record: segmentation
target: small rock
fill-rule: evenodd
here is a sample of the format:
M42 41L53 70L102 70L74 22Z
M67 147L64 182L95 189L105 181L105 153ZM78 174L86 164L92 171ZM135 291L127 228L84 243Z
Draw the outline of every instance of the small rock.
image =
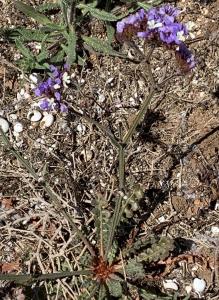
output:
M0 125L4 133L7 133L9 129L9 124L7 120L1 117L0 118Z
M204 279L194 278L192 286L194 291L199 294L203 293L203 291L204 291L206 287L206 283Z
M8 119L10 120L8 121L12 121L12 122L16 120L17 120L17 115L15 114L10 114Z
M47 113L47 115L46 113L40 123L40 126L43 128L47 128L51 126L54 122L54 116L51 114Z
M23 131L23 125L19 122L17 122L14 126L14 132L19 133Z
M212 234L214 235L218 235L219 233L219 227L217 226L212 226L211 229Z
M165 280L163 281L163 285L165 289L169 289L177 291L178 290L178 286L176 282L177 282L176 279L168 279L170 280Z
M41 120L42 116L41 112L40 112L36 110L29 112L27 116L28 119L32 122L37 122Z
M104 94L100 94L98 98L98 101L102 103L103 102L105 101L105 95Z
M76 128L76 129L80 134L84 135L86 131L86 126L80 123L79 123Z

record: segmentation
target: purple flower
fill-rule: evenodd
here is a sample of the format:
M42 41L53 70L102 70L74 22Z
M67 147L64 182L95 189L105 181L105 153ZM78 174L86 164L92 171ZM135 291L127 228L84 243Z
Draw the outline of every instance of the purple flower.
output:
M61 103L60 106L60 111L64 113L67 113L68 112L68 108L65 104Z
M47 99L44 99L40 100L38 104L39 104L39 107L43 110L47 110L45 111L51 110L51 104L49 100Z
M186 46L184 43L181 43L176 51L176 55L177 57L182 63L183 64L182 67L187 67L188 71L189 70L193 69L196 65L196 62L194 56L191 52Z
M158 10L160 15L163 16L171 16L175 18L179 15L180 12L179 9L178 9L174 7L169 4L168 4L161 6Z
M37 88L34 89L34 94L38 97L44 96L46 98L41 99L38 104L41 109L46 111L51 110L58 110L62 112L67 112L67 107L65 104L61 103L62 93L62 92L67 85L67 81L66 83L63 78L63 74L67 74L67 73L66 69L70 67L66 65L64 67L65 73L61 72L58 68L50 64L49 69L52 72L50 76L44 81L38 84Z
M57 101L60 101L61 99L61 94L59 92L55 92L54 95Z
M172 24L163 26L160 28L158 30L161 41L168 44L172 43L179 44L183 41L182 40L184 41L186 36L188 33L187 29L186 28L183 24L179 23L174 23Z
M53 77L55 78L59 76L60 74L59 70L58 69L58 68L53 65L49 65L51 66L49 68L52 73Z
M136 28L141 26L141 23L145 22L146 18L146 13L144 9L140 9L134 14L132 14L122 20L118 22L117 23L117 33L119 34L123 34L124 31L129 28L133 29L133 33L135 31L134 28L135 26Z

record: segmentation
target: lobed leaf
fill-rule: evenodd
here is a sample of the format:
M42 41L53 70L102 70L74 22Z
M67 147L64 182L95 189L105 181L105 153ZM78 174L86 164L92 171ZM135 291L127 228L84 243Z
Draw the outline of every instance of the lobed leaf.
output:
M41 24L46 25L51 23L50 19L48 18L44 15L40 13L34 8L31 6L24 3L20 1L15 1L15 5L17 8L19 10L25 14L25 15L34 19Z
M138 6L139 6L145 10L146 10L146 11L155 6L160 4L162 1L163 0L154 0L153 2L152 0L150 4L142 2L137 2Z
M85 11L85 13L89 12L92 16L100 20L107 21L112 21L110 22L117 21L119 19L118 17L111 13L107 12L103 10L98 9L90 5L88 5L80 3L77 7Z
M19 38L15 40L15 43L18 49L24 57L28 58L29 59L34 59L34 57L30 50L26 47L24 45L22 41Z
M107 285L109 290L110 295L114 297L121 297L122 295L122 287L121 283L117 280L112 280L114 279L107 281Z
M37 11L42 12L53 10L58 9L60 9L60 4L59 2L55 2L53 3L52 2L48 3L42 4L37 7Z
M112 48L108 42L100 40L99 38L93 37L82 36L82 37L84 41L88 46L89 47L93 48L97 52L109 55L116 56L124 58L126 58L126 55L123 54L116 51Z
M70 66L71 65L75 62L76 58L76 47L77 37L75 31L76 30L72 27L71 26L69 33L66 32L65 31L63 35L66 37L67 41L67 46L63 45L62 46L67 56L67 62Z

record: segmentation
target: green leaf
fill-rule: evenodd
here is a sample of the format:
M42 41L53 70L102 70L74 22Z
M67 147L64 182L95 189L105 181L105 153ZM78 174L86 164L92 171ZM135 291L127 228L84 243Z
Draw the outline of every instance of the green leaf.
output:
M73 27L71 27L69 33L66 32L63 34L65 38L66 36L67 42L67 46L63 45L62 46L67 56L67 62L70 66L71 65L75 62L76 58L76 45L77 37L75 31Z
M135 258L131 259L130 258L125 266L125 269L127 276L131 278L133 280L139 280L145 277L145 271L142 263L138 262L137 262Z
M115 31L114 27L109 24L106 25L107 33L108 43L111 45L113 41L115 35Z
M163 0L155 0L153 1L149 4L141 2L137 2L138 6L139 6L147 11L148 10L153 7L160 4L162 1Z
M44 33L40 30L35 29L35 30L28 29L24 28L19 28L21 29L17 29L18 33L21 35L20 38L23 41L38 41L40 42L46 37L48 37L49 36L48 35ZM47 38L47 39L48 42L48 38Z
M49 54L47 50L44 48L42 48L41 52L38 54L36 58L38 63L42 63L40 62L47 60L49 58Z
M26 47L25 47L23 43L20 39L16 39L15 41L17 48L21 53L23 56L29 59L34 59L34 57L30 50Z
M109 280L107 283L107 284L109 291L110 295L114 297L121 297L122 295L122 288L121 283L117 280Z
M58 25L60 24L49 23L51 24L47 24L47 25L42 27L41 30L47 32L61 31L61 32L65 30L66 30L66 26L63 24Z
M35 9L31 6L23 3L24 2L19 1L15 1L15 5L17 8L19 10L25 14L25 15L34 19L41 24L46 25L51 23L51 21L44 15L40 13Z
M83 4L82 3L77 6L78 8L86 11L87 12L88 12L94 17L100 20L109 21L117 21L118 19L119 18L111 13L107 12L106 11L95 8L89 5Z
M65 56L65 52L64 49L60 49L62 50L58 51L58 53L51 58L50 61L51 63L55 63L54 64L63 62Z
M52 2L48 3L42 4L37 7L37 11L42 12L53 10L60 9L60 4L59 2L55 2L53 3Z
M123 58L127 58L127 56L114 50L109 44L108 42L102 40L95 37L91 37L83 36L82 37L84 41L88 46L89 47L93 48L96 51L104 54L121 57Z

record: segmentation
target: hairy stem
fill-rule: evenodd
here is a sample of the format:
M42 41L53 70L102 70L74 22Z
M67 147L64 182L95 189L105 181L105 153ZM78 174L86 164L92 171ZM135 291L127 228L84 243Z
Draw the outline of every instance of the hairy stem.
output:
M92 271L90 270L82 270L80 271L71 271L56 273L39 275L33 274L0 274L0 280L3 281L14 281L14 282L22 284L27 283L29 284L34 282L48 280L54 280L72 276L88 275L92 274Z

